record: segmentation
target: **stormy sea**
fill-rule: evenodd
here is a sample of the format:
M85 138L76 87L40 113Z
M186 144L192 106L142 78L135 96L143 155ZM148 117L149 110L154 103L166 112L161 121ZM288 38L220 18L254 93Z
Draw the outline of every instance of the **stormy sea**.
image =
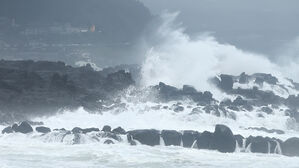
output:
M299 168L299 92L298 63L287 57L283 57L285 62L280 64L272 60L265 54L258 54L218 40L212 33L201 33L195 36L187 33L183 25L177 23L179 12L164 12L159 15L153 15L140 1L130 0L89 0L87 4L79 0L74 0L71 6L69 0L38 1L2 0L0 7L0 168L178 168L240 168ZM290 47L282 51L283 55L295 53L294 48ZM292 46L297 46L299 40L295 41Z

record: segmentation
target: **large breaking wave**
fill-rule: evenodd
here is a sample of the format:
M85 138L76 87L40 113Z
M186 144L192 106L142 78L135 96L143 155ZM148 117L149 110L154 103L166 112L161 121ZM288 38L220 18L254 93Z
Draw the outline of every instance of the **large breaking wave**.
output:
M282 59L287 58L289 59L282 64L280 60L281 65L272 62L267 57L263 55L241 50L232 45L219 43L214 37L204 33L196 38L186 35L182 27L177 27L174 23L178 13L168 14L170 13L165 13L162 17L164 21L157 30L155 36L163 41L157 46L150 49L144 62L142 68L143 76L143 84L147 86L155 84L162 81L175 86L180 87L184 84L194 85L198 90L214 90L208 82L208 79L221 73L234 75L238 75L243 72L251 74L254 73L270 73L276 76L292 77L299 78L295 74L297 71L297 62L292 60L286 56L295 53L298 43L292 43L292 45L288 45L288 49L281 54Z

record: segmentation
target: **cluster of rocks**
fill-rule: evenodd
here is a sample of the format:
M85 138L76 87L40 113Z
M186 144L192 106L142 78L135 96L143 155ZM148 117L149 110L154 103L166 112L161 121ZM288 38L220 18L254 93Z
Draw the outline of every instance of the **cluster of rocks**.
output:
M232 95L238 97L234 100L227 99L219 103L220 106L233 111L238 111L243 110L251 112L255 107L259 109L260 113L259 117L263 117L265 113L266 114L272 114L274 109L278 109L280 105L289 108L285 112L285 114L293 118L299 123L299 114L298 110L299 108L298 104L299 100L299 95L290 95L290 88L295 91L299 92L298 84L291 80L289 80L292 86L286 86L279 84L279 80L275 77L270 74L258 73L252 75L248 75L244 73L240 74L242 75L236 76L222 74L218 77L213 78L211 81L214 84L221 90L227 94ZM273 90L264 90L260 89L265 83L273 87L276 87L282 90L288 94L287 98L275 94ZM239 87L234 87L235 84L240 85L245 84L249 85L251 81L254 85L250 87L245 88Z
M246 138L240 135L234 135L230 129L230 128L224 125L216 125L214 132L205 131L201 133L196 131L186 130L187 131L164 130L160 131L156 130L137 130L129 131L127 135L129 141L132 145L136 145L137 142L147 145L154 146L163 144L167 146L181 146L189 148L205 149L212 150L216 150L223 153L240 152L265 153L265 154L270 153L282 154L288 156L299 156L299 138L291 138L285 141L280 140L275 138L264 137L258 136L257 137L251 136Z
M15 120L21 120L28 119L25 117L44 115L50 113L57 112L59 109L66 108L72 109L82 107L90 111L100 111L102 107L103 101L112 101L116 94L134 84L134 82L130 74L122 70L116 71L109 73L105 71L95 71L89 64L83 67L76 68L69 66L62 62L35 61L8 61L0 60L0 123ZM101 102L98 100L104 100Z
M274 138L256 136L258 137L250 136L246 138L240 135L234 135L230 128L224 125L216 125L214 132L205 131L201 132L189 130L180 131L170 130L162 130L162 131L151 129L137 130L125 131L123 128L119 127L112 130L110 126L106 125L101 130L98 128L86 128L84 129L76 127L71 130L59 129L55 129L52 131L64 133L64 136L70 134L74 135L74 144L80 144L80 135L94 132L98 133L94 139L105 138L104 144L114 144L114 141L120 142L124 139L119 135L126 135L128 143L132 145L142 144L152 146L164 145L167 146L180 146L188 148L215 150L225 153L240 152L265 153L271 153L282 154L288 156L299 156L299 138L290 138L284 141ZM21 122L19 125L15 124L2 130L2 134L19 133L27 134L33 132L33 129L28 122ZM51 128L40 126L35 128L35 132L42 133L41 137L51 132Z

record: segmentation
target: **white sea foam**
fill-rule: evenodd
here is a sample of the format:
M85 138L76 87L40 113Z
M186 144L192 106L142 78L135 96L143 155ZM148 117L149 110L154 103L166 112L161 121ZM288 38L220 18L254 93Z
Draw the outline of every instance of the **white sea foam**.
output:
M186 84L195 86L199 91L207 90L212 91L217 98L222 98L223 94L216 90L207 80L211 78L221 73L224 74L238 75L243 72L250 74L257 73L269 73L284 80L283 77L294 77L294 72L297 72L298 66L297 62L292 62L292 67L288 64L278 65L270 61L266 56L259 54L241 50L232 45L220 43L212 36L204 34L196 38L191 39L188 35L184 33L184 29L173 25L177 13L173 14L165 14L161 17L164 19L164 24L161 25L154 36L160 39L161 43L157 46L152 47L148 52L142 67L142 82L145 86L154 85L161 81L177 87L182 87L182 85ZM296 76L294 80L299 80Z
M74 145L53 144L23 142L18 144L2 142L0 139L0 168L18 168L22 167L39 168L65 167L72 168L105 168L110 167L133 168L162 168L166 167L173 168L177 167L188 168L195 168L199 167L212 168L216 167L223 168L229 167L233 168L242 167L247 168L251 167L260 168L266 167L273 168L293 168L297 167L299 163L299 159L295 157L287 157L279 155L240 153L225 154L212 151L194 149L190 149L179 147L163 147L159 146L155 147L143 146L144 145L132 146L121 144L110 145L96 144Z

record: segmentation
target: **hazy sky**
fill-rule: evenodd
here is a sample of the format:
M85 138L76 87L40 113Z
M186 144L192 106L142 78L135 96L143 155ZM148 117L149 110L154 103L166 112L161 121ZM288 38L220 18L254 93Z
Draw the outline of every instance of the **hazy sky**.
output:
M299 35L299 0L141 0L144 4L150 8L153 13L158 14L164 10L173 11L180 11L181 13L178 19L179 21L184 23L186 30L189 34L196 34L200 32L210 32L221 42L229 43L235 45L240 48L251 51L269 55L269 57L274 58L277 53L287 44L296 39Z

